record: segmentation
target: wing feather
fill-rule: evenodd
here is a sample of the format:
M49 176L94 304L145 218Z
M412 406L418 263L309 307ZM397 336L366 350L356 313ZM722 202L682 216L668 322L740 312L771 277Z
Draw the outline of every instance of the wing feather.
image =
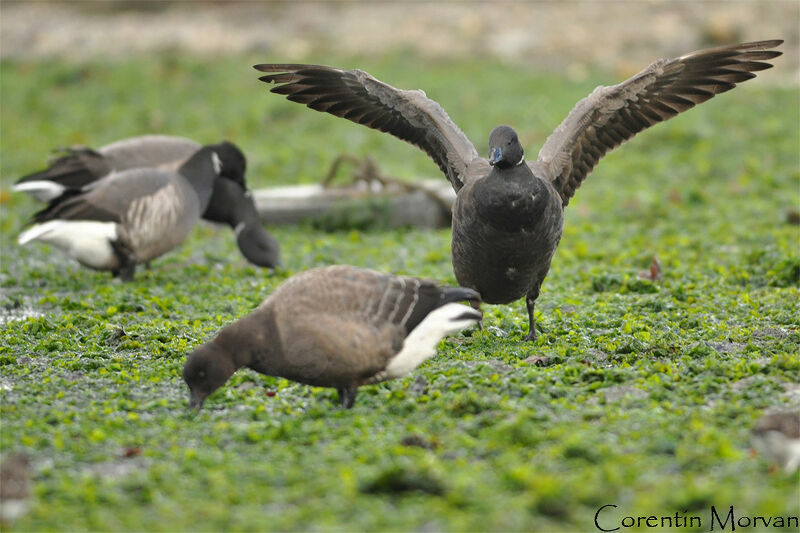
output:
M269 74L259 77L263 82L276 84L270 92L283 95L291 101L303 104L312 109L329 113L395 136L420 148L433 159L457 191L471 178L465 170L473 160L479 157L474 146L441 107L438 103L426 97L422 91L407 91L394 88L359 70L343 70L327 66L292 64L261 64L254 66L258 70Z
M754 73L773 67L768 61L781 55L781 51L771 50L784 42L780 40L769 40L719 47L695 52L670 60L662 59L653 63L632 78L615 86L601 86L579 102L545 142L536 161L530 165L554 182L565 206L586 177L605 154L648 127L671 118L719 94L734 88L737 84L756 77Z

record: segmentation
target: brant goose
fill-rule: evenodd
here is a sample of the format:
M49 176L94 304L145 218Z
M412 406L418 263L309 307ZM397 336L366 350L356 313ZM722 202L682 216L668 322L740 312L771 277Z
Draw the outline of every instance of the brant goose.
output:
M36 240L51 244L86 266L99 270L110 270L124 280L132 280L137 263L146 262L173 249L185 239L208 204L215 181L220 175L223 156L228 159L232 145L223 143L204 147L197 151L176 171L153 168L137 168L113 173L77 191L68 192L54 199L46 208L35 214L30 222L32 226L19 235L19 244L24 244Z
M28 193L41 201L56 202L63 196L79 193L89 185L114 173L137 168L152 168L175 171L201 148L200 144L188 138L163 135L144 135L117 141L95 150L80 146L68 148L44 170L23 177L14 184L13 190ZM215 179L211 198L201 218L212 222L226 224L234 229L240 250L247 260L259 266L272 268L280 264L278 243L260 224L254 202L245 182L246 158L237 146L224 140L220 145L228 147L219 153L222 163L221 178ZM144 175L131 173L128 177Z
M442 287L431 281L391 275L345 265L337 265L309 270L291 277L250 314L223 328L215 338L199 347L188 356L183 371L183 377L190 390L190 407L199 409L206 397L220 387L241 367L247 367L263 374L282 377L313 386L333 387L338 390L341 405L347 409L353 406L359 386L401 377L407 374L436 353L436 347L443 337L480 321L483 314L478 310L455 302L467 300L479 308L480 300L478 293L468 288Z
M772 49L783 43L780 39L719 47L690 53L674 59L659 59L629 80L613 86L599 86L576 106L543 144L536 161L525 162L523 150L513 128L499 125L489 135L489 160L481 158L473 145L439 105L419 90L398 90L359 70L343 70L327 66L292 64L261 64L254 67L267 74L259 79L277 85L270 90L290 100L394 135L424 150L435 161L457 192L452 221L452 253L455 276L460 284L477 290L486 303L502 305L525 296L529 318L529 340L535 340L534 305L562 234L563 210L576 190L604 154L646 128L672 117L755 76L754 72L772 67L767 61L782 54Z

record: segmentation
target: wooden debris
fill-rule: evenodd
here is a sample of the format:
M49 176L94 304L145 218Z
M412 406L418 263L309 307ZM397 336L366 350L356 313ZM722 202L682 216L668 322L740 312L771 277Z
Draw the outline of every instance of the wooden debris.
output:
M456 194L445 179L435 179L407 182L381 174L372 157L361 160L345 154L335 160L326 176L320 184L300 185L270 188L253 191L253 197L262 222L269 225L295 224L307 221L338 220L345 224L349 220L372 221L384 227L421 227L432 228L449 226L452 206ZM333 180L342 163L355 163L357 167L350 181L344 185L334 185Z

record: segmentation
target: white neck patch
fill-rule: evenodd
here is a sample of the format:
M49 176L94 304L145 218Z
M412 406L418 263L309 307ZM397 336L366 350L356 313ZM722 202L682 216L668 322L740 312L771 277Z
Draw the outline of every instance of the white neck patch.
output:
M239 222L234 229L235 236L238 237L240 233L244 230L246 226L246 222Z
M517 166L521 165L524 161L525 160L524 153L523 155L519 161L514 165Z
M223 166L221 160L217 154L216 152L212 152L212 162L214 169L215 174L219 175L221 172Z

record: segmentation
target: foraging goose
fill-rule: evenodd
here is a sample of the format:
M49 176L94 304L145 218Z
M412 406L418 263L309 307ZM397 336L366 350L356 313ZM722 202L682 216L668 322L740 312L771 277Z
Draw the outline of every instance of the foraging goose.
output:
M437 103L421 92L396 89L359 70L348 71L326 66L290 64L256 64L255 69L269 73L259 79L276 85L270 91L311 107L391 134L424 150L437 164L457 192L452 221L452 254L455 277L461 285L478 290L484 302L503 305L525 296L529 318L529 340L535 340L534 305L562 234L563 210L578 187L604 154L648 127L668 119L755 76L754 72L772 67L767 61L782 54L772 49L782 43L781 39L719 47L691 53L674 59L659 59L630 79L614 86L598 86L590 95L579 102L545 142L536 161L525 163L523 150L514 129L500 125L489 135L489 160L481 158L471 142Z
M443 337L480 321L482 314L479 310L454 302L466 300L478 306L480 302L478 294L469 288L441 287L430 281L391 275L345 265L339 265L309 270L291 277L250 314L223 328L214 339L201 346L188 356L183 371L183 377L190 390L190 407L199 409L206 397L219 388L241 367L247 367L263 374L282 377L313 386L333 387L338 390L341 405L347 409L353 406L359 386L404 376L435 354L437 345Z
M180 244L190 232L209 202L215 179L219 178L223 164L221 160L230 158L231 145L224 143L204 147L194 153L177 171L149 168L137 168L114 173L87 186L83 191L64 194L53 201L46 208L34 215L31 221L32 226L18 237L20 245L36 240L51 244L86 266L98 270L110 270L124 280L132 280L137 263L146 262L171 250Z
M95 150L79 146L69 148L46 169L23 177L15 183L13 190L28 193L41 201L56 202L61 196L78 193L91 184L116 172L138 168L155 168L172 171L176 170L201 148L200 144L187 138L163 135L144 135L121 140ZM211 198L202 218L212 222L227 224L234 229L240 250L247 260L259 266L272 268L280 264L278 243L263 227L258 219L256 208L245 182L246 158L239 148L232 143L225 141L219 144L228 147L220 153L222 164L221 179L215 180ZM143 175L131 173L127 177Z

